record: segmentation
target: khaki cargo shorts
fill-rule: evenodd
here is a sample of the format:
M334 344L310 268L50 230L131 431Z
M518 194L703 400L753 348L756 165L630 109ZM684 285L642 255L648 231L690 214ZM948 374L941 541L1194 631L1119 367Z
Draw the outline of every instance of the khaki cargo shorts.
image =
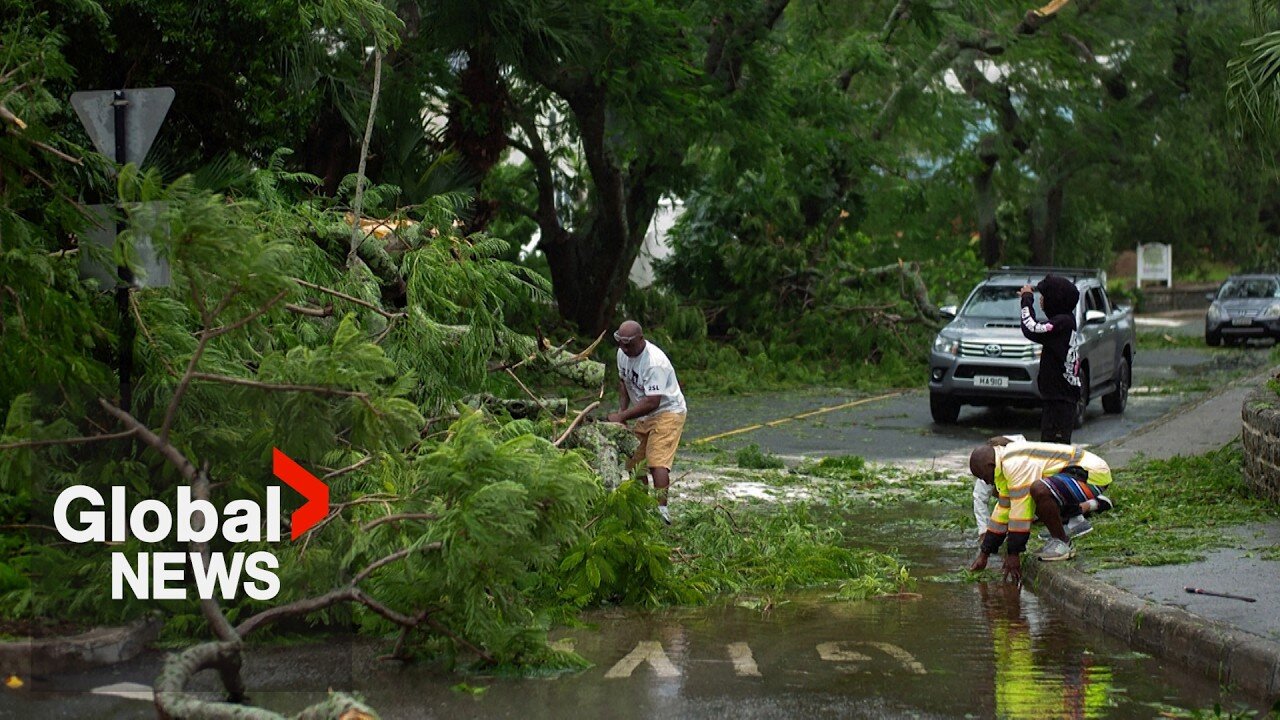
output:
M629 471L644 461L647 467L671 469L681 436L686 417L686 413L667 412L646 417L636 422L632 429L639 440L639 447L626 464Z

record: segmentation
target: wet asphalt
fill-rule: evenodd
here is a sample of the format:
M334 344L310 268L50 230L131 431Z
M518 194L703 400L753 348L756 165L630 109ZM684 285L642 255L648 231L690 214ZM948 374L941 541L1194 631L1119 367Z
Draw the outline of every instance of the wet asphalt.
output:
M688 399L690 410L686 428L684 449L696 455L735 451L751 443L784 458L858 455L873 461L917 467L955 468L955 458L992 435L1024 434L1030 439L1039 439L1039 409L964 407L956 425L938 425L931 420L927 390L916 388L869 395L844 391L810 390L708 400ZM1217 350L1186 348L1139 350L1135 357L1132 389L1125 411L1117 416L1105 413L1098 398L1088 406L1084 427L1074 432L1073 444L1096 446L1115 441L1205 394L1212 387L1266 366L1271 350L1261 345L1243 349ZM794 416L846 405L850 406L800 418Z

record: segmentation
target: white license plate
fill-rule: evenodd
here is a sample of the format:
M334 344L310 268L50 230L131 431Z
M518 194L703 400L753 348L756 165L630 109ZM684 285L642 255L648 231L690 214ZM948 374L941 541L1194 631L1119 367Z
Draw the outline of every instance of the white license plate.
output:
M974 385L980 387L985 387L1008 388L1008 378L1001 376L992 376L978 375L974 377Z
M1232 326L1250 326L1252 323L1252 319L1245 317L1236 317L1232 319Z

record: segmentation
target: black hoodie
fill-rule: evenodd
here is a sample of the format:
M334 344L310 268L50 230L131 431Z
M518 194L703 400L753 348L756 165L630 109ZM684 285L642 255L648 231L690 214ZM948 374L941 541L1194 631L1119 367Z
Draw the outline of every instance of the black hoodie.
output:
M1044 299L1043 306L1047 318L1044 323L1038 322L1035 314L1033 293L1024 293L1021 297L1021 328L1025 337L1043 345L1038 381L1038 388L1043 399L1077 401L1080 395L1078 340L1075 309L1079 299L1079 291L1070 279L1048 274L1036 287Z

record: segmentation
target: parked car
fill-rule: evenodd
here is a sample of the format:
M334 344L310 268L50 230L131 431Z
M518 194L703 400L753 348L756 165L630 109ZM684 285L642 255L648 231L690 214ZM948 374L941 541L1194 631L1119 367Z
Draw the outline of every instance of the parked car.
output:
M1207 297L1211 302L1205 321L1205 340L1209 346L1219 346L1224 340L1230 344L1246 341L1250 338L1275 338L1280 342L1280 274L1231 275L1215 293L1210 293Z
M1082 427L1089 400L1100 396L1106 413L1121 414L1126 407L1136 346L1135 328L1130 307L1113 305L1105 290L1105 276L1101 271L1089 269L1029 267L1006 267L989 272L987 278L978 284L959 309L951 305L940 309L952 321L936 335L930 357L930 410L935 423L955 424L963 405L1038 407L1042 402L1036 383L1042 346L1023 337L1020 324L1020 288L1027 284L1035 285L1049 272L1074 280L1081 298L1076 308L1076 319L1081 337L1081 399L1077 407L1076 427ZM1043 319L1037 292L1036 309Z

